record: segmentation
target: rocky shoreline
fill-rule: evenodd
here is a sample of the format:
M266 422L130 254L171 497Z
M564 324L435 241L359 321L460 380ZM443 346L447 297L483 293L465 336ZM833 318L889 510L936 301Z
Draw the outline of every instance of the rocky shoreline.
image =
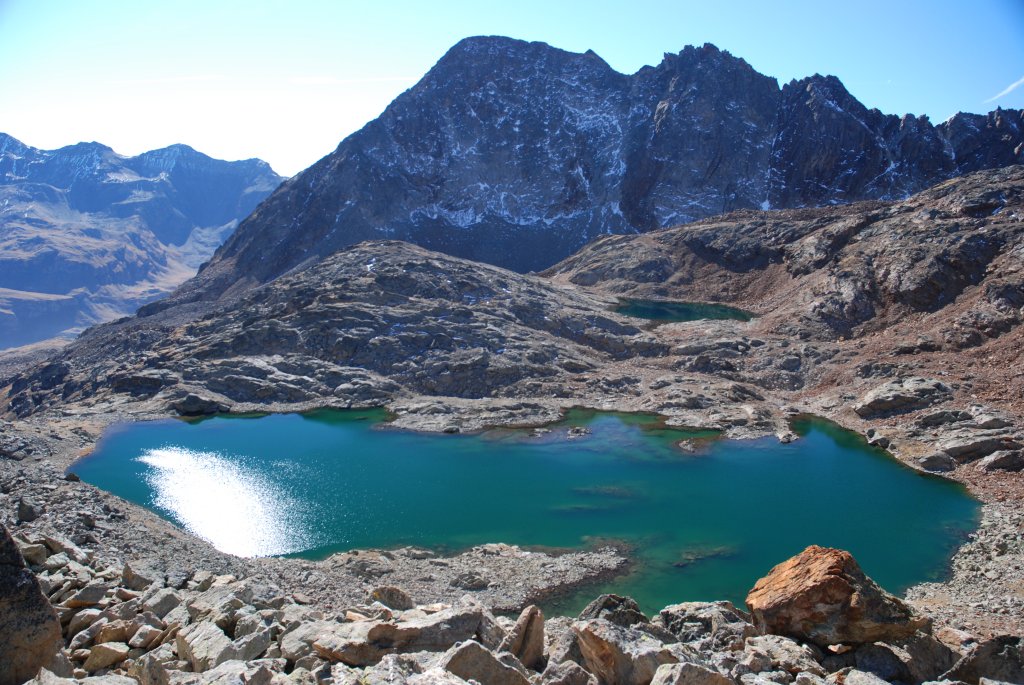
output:
M599 596L577 617L546 617L536 605L526 606L516 618L497 615L473 588L450 602L420 603L396 585L372 584L362 596L326 610L303 592L291 591L257 577L215 572L198 565L171 567L144 561L118 562L94 551L87 536L79 536L82 544L48 529L41 517L20 525L13 539L0 528L0 585L20 588L0 601L0 627L8 641L0 646L4 685L32 678L33 685L59 685L76 679L89 685L361 684L366 683L537 685L672 685L788 685L874 685L886 682L1017 682L1024 674L1024 639L1007 637L949 647L933 632L932 620L883 590L866 577L848 553L813 546L771 570L747 595L748 613L727 602L691 602L666 607L651 620L630 599L614 595ZM523 552L490 544L473 551L497 557ZM384 556L355 554L349 557L378 564ZM126 513L112 509L107 518L115 521ZM85 527L95 531L104 528L91 520Z
M371 584L384 580L399 583L423 603L450 601L469 590L495 611L517 611L528 604L541 602L624 572L630 563L621 550L610 547L590 550L534 551L497 543L479 546L446 558L426 549L366 550L335 554L321 561L281 558L241 558L221 552L149 511L64 474L64 470L80 447L58 443L48 458L30 457L20 461L0 460L0 503L4 523L16 532L56 535L86 542L99 560L115 563L128 560L180 575L201 567L217 573L260 579L307 596L317 607L328 610L363 597ZM38 454L48 443L36 437L32 442ZM79 435L70 434L63 442L85 442Z
M166 418L170 415L135 402L136 415L112 410L68 411L0 425L0 450L6 450L8 459L0 459L1 490L18 495L0 494L6 524L16 531L31 525L20 520L17 507L23 499L40 510L43 524L52 511L51 532L95 537L97 529L84 527L91 518L107 519L98 526L112 542L100 556L155 561L167 568L191 566L247 577L255 574L289 590L304 594L326 611L361 597L374 577L394 579L425 602L453 601L465 589L452 582L459 572L477 569L481 560L499 550L504 576L499 583L490 582L480 597L493 611L510 612L606 579L628 568L628 553L614 549L579 551L550 558L503 545L487 546L441 560L427 550L369 551L313 562L294 559L245 560L223 554L147 510L85 484L65 479L64 470L92 449L106 427L120 422ZM1019 512L1018 473L981 470L969 463L951 472L936 474L962 482L983 503L981 527L953 556L947 581L916 586L907 592L907 599L949 632L943 639L973 642L1000 634L1024 634L1024 516ZM557 401L449 400L422 397L398 400L388 406L396 429L441 432L455 426L466 432L499 426L540 426L561 419L566 409ZM739 437L759 437L770 434L784 440L797 439L788 429L771 424L757 431L744 427ZM260 406L260 410L299 411L321 408L315 405ZM636 411L635 405L618 406L605 403L598 408ZM91 513L70 503L92 502ZM903 457L910 467L922 468L914 459ZM356 573L348 567L354 564L367 569ZM440 562L446 562L445 573L437 574ZM242 414L250 407L234 407ZM117 513L102 516L107 508ZM434 576L429 583L418 579ZM792 416L801 413L789 407Z

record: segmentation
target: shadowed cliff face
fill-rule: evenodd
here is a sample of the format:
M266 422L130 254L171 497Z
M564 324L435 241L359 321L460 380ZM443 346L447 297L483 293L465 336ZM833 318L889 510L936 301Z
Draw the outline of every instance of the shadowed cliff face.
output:
M594 53L574 54L542 44L493 37L467 39L454 46L417 85L397 98L381 116L347 139L331 154L283 186L246 221L183 297L206 298L266 281L308 261L365 239L402 239L436 250L521 271L545 268L603 233L635 233L701 219L729 210L814 206L866 199L897 199L964 172L1022 161L1021 111L998 111L986 116L959 115L935 127L925 118L889 116L864 107L833 77L814 76L782 86L715 46L690 47L632 75L618 74Z

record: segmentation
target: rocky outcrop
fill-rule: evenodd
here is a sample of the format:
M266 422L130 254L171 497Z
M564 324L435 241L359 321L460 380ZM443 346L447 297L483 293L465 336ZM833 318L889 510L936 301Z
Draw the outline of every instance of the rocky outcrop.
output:
M1024 445L1013 432L999 429L993 430L980 429L966 427L945 432L936 445L939 450L953 458L958 463L968 463L999 452L1010 452L1018 450ZM1012 463L1012 459L1008 459L1006 463Z
M579 615L581 620L602 619L623 627L627 627L641 623L647 623L647 618L642 612L638 604L632 598L613 594L604 594L589 603Z
M978 462L978 468L987 471L1010 471L1015 472L1024 470L1024 452L1017 450L998 450L985 457Z
M757 663L764 665L772 672L783 672L795 677L802 672L821 677L826 676L826 671L819 663L823 658L823 654L812 647L780 635L769 634L749 638L743 643L744 663L750 664Z
M573 628L584 660L583 666L598 678L599 682L626 685L644 685L651 682L661 665L693 660L695 655L692 651L673 641L667 643L655 636L634 626L622 626L604 619L590 619L575 624Z
M509 652L516 656L523 665L534 670L542 670L545 662L544 655L544 616L540 608L531 605L523 610L516 622L500 645L501 649Z
M924 470L933 472L942 473L949 472L955 470L957 466L957 462L950 455L943 453L936 453L917 458L917 464Z
M1024 167L1016 166L948 181L898 203L866 203L825 209L769 212L738 212L641 236L612 236L597 240L546 272L556 280L597 287L616 294L730 303L766 315L764 323L795 338L875 334L913 314L945 313L938 321L918 321L883 353L905 358L950 349L971 348L1010 332L1020 321L1020 292L1022 226L1017 217L1024 215ZM635 267L636 263L663 263L656 275ZM968 302L957 302L966 293Z
M855 412L862 417L870 417L875 415L918 410L950 397L950 388L938 380L915 377L909 377L888 382L868 392L854 408Z
M127 158L98 143L82 143L55 150L38 150L0 133L0 272L0 348L24 345L132 313L139 305L160 297L191 276L231 231L283 180L260 160L229 162L212 159L186 146L177 145Z
M369 596L369 601L378 602L391 609L400 610L405 610L413 608L414 604L412 600L406 592L400 588L389 586L382 586L372 590Z
M172 402L170 407L180 415L185 416L197 416L210 415L226 411L230 408L228 404L201 396L191 392L182 397ZM131 386L129 390L134 390L136 386ZM155 390L159 390L158 386Z
M359 245L247 296L217 314L162 333L148 343L160 348L156 356L125 348L125 342L155 331L147 317L92 331L68 351L84 363L61 367L59 375L46 369L13 385L19 414L34 411L39 391L60 390L66 399L113 392L143 399L160 393L175 411L186 414L205 413L240 403L301 402L330 397L334 406L379 406L404 387L421 393L470 398L507 394L518 383L557 384L609 361L664 354L667 349L627 318L608 313L604 301L550 286L543 280L432 253L401 242ZM92 380L77 376L75 368L89 374Z
M846 643L855 644L906 638L930 627L929 620L916 614L902 601L886 592L865 575L849 553L839 550L811 546L798 555L780 564L756 583L746 600L756 626L764 632L791 636L823 646Z
M440 668L465 680L498 685L529 685L530 682L522 668L517 669L515 665L503 662L500 658L475 641L469 640L451 647L441 659L439 664Z
M380 117L340 143L335 151L281 187L230 239L183 297L211 297L266 282L295 267L361 241L390 236L434 250L523 271L547 267L601 234L635 233L688 222L730 210L812 206L867 199L898 199L960 173L1021 162L1022 121L1019 110L998 110L985 116L961 114L936 127L924 117L883 115L858 103L835 77L816 75L780 86L739 59L711 45L690 47L632 75L617 74L595 53L573 54L544 45L497 37L476 37L460 41L412 88L397 98Z
M18 685L34 676L42 667L51 665L62 645L60 624L53 608L43 593L34 575L27 567L18 546L5 527L0 524L0 665L0 685Z
M960 654L932 636L919 633L911 637L900 641L871 643L863 645L853 653L853 660L857 669L870 673L888 682L920 683L939 679L959 658Z
M705 666L691 663L664 664L658 668L650 685L730 685L735 681Z
M701 649L742 649L746 639L758 634L750 622L750 616L726 601L717 602L691 602L667 606L652 620L654 624L664 628L684 642L697 643Z

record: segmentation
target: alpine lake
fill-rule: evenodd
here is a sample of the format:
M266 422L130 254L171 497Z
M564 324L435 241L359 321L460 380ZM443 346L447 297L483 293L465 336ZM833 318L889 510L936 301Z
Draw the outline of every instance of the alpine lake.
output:
M504 428L473 435L425 434L388 428L383 410L320 410L309 413L214 417L198 420L171 419L118 425L107 432L94 452L71 467L83 480L153 510L226 552L244 556L286 555L317 559L342 550L418 546L451 553L481 543L502 542L528 547L579 548L614 541L628 546L634 564L628 573L545 608L571 614L602 591L630 595L649 613L681 601L727 599L741 604L751 585L774 565L814 543L850 550L866 572L891 592L943 576L952 552L979 523L980 505L958 484L915 472L855 435L819 418L797 418L792 427L802 437L786 445L773 438L739 442L665 427L659 416L574 410L547 432ZM586 427L591 433L570 439L569 427ZM681 440L698 447L691 453L679 448Z
M734 320L745 322L752 320L754 315L744 310L721 304L625 298L620 298L612 310L622 315L650 320L653 325L676 322L687 322L699 320Z

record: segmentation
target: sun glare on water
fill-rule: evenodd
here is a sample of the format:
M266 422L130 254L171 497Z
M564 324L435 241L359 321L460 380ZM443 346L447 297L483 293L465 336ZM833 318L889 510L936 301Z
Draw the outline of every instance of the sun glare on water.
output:
M148 450L137 459L151 468L144 477L153 491L153 505L166 511L189 532L208 541L219 550L244 557L279 555L308 549L313 541L304 524L303 506L297 501L282 494L278 486L241 462L214 452L196 451L178 447L163 447Z

